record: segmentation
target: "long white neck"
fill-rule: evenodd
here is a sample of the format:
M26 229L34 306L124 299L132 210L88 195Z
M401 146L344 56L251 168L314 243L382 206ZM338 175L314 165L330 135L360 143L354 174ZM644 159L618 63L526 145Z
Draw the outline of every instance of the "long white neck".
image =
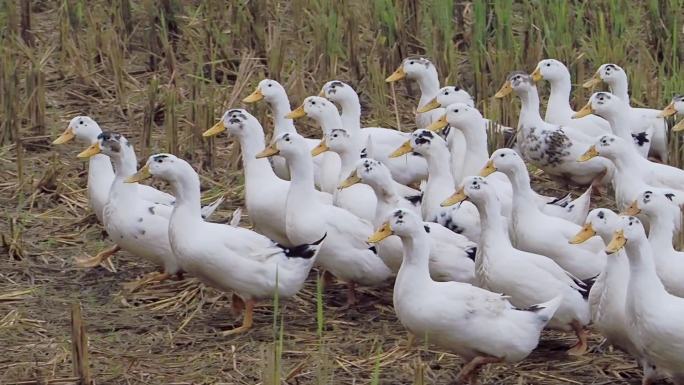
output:
M623 139L629 143L632 143L633 141L631 130L632 122L629 121L629 116L626 108L616 113L607 114L604 118L608 121L611 127L613 133L617 136Z
M436 96L440 89L439 84L439 78L435 68L431 68L427 72L420 75L415 78L415 80L418 84L421 92L421 95L419 103L419 108L426 104Z
M257 181L263 184L263 178L277 178L268 159L264 158L257 159L255 156L265 148L265 139L262 127L261 129L254 129L249 132L239 136L239 141L241 148L243 166L245 170L245 177L247 185L250 185L250 181Z
M137 169L137 160L136 155L131 145L122 145L120 148L120 152L117 156L113 156L112 159L116 171L115 175L115 179L120 179L122 180L136 173Z
M295 133L297 132L292 119L285 118L286 115L291 112L290 104L286 94L282 94L269 100L268 102L272 110L274 125L274 138L285 133Z
M625 250L629 259L630 271L630 280L628 286L628 292L633 294L627 296L628 300L643 303L658 303L661 297L668 295L661 281L658 277L651 247L645 239L628 241L625 246ZM638 301L634 297L639 297Z
M521 109L518 126L519 129L523 125L532 124L537 124L543 121L540 115L539 108L540 101L537 89L535 85L531 85L530 88L519 93L519 95L521 102Z
M357 163L361 157L361 153L364 148L358 143L351 143L343 149L341 149L337 152L340 157L341 161L341 165L339 177L340 177L340 181L346 178L356 167Z
M620 172L630 172L634 175L640 171L638 170L646 169L648 160L641 156L633 145L631 145L631 140L621 151L617 151L609 158Z
M358 96L354 91L353 95L351 94L337 101L341 108L341 117L342 123L345 129L349 130L360 129L361 107Z
M386 218L387 212L400 206L401 198L397 192L395 186L391 180L374 180L366 182L373 190L377 198L376 212L374 218L374 225L376 226L382 223Z
M203 221L201 214L201 197L199 176L192 170L182 170L171 180L169 180L176 200L171 220L181 218L185 221L195 221L199 222ZM183 224L187 227L187 222Z
M429 270L429 261L430 245L427 233L424 231L417 231L409 237L401 237L404 253L403 260L396 279L395 288L395 299L397 294L397 290L409 289L417 284L431 282Z
M535 200L536 194L532 189L530 185L530 179L527 171L523 169L503 171L508 177L510 179L513 191L513 208L514 212L540 212Z
M287 158L290 171L291 179L289 194L295 194L299 199L313 201L315 192L313 166L313 161L311 156L306 152Z
M648 236L649 243L654 251L657 250L659 254L664 253L670 253L674 251L673 242L674 235L676 234L676 223L681 223L681 215L679 209L674 209L670 210L662 210L658 213L653 215L648 215L650 220L650 228Z
M428 164L428 176L423 203L421 208L424 220L431 220L430 217L440 210L440 203L454 192L454 180L451 170L449 166L450 156L448 149L444 146L433 145L428 154L425 154L425 158Z
M629 106L630 100L628 85L628 81L625 75L620 77L611 79L608 83L611 93L619 97L624 102Z
M477 121L461 129L464 135L466 142L466 155L464 161L463 172L463 176L477 175L480 170L485 164L489 158L486 129L487 125L484 119L480 118Z
M565 76L561 79L557 79L550 81L550 91L545 118L546 121L550 121L549 116L571 116L574 112L571 107L569 102L571 93L571 85L570 74L567 72L567 77Z
M481 237L480 244L484 246L491 245L512 247L508 231L508 222L501 213L501 204L495 196L489 196L484 202L480 202L476 204L480 216L481 230Z

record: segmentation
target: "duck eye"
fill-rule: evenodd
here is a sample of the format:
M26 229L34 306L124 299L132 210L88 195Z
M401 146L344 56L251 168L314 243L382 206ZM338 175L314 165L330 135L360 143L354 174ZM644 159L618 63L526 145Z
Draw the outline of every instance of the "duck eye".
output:
M412 65L414 64L414 61L410 61L409 64Z
M454 112L457 113L460 111L458 109L454 109Z
M85 123L81 120L77 123L81 125Z
M311 104L314 105L317 103L314 101L312 101Z
M272 84L270 83L266 86L271 87L272 87Z
M502 158L506 155L502 153L501 155L500 153L500 157L502 157Z
M449 95L449 93L450 92L446 91L445 90L444 95Z
M549 67L552 65L550 63L546 63L546 66Z
M333 137L333 138L337 138L338 136L338 134L334 134Z

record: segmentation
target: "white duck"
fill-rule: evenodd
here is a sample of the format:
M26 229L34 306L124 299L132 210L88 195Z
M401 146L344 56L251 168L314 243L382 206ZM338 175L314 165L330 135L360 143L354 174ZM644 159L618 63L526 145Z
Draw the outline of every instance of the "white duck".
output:
M658 369L671 374L675 384L680 385L684 384L684 298L669 294L658 277L652 251L647 239L643 226L637 217L630 216L621 217L619 227L606 249L607 253L614 254L624 247L629 260L630 270L630 278L627 289L626 304L626 313L631 333L635 343L646 356Z
M182 272L177 259L170 246L168 232L169 220L173 207L148 201L141 196L138 184L123 183L126 179L136 173L137 165L135 153L131 144L121 134L113 132L102 132L98 137L98 141L79 154L78 158L88 158L100 153L107 155L113 161L116 172L110 190L108 199L103 211L103 225L109 236L120 248L163 268L163 273L154 273L133 284L131 288L136 287L140 284L155 281L162 281Z
M684 115L684 95L675 95L672 99L670 104L663 110L660 112L659 116L664 118L675 115ZM672 132L678 132L684 130L684 118L672 127Z
M327 233L327 237L319 253L319 262L322 267L344 282L348 284L348 304L352 306L356 301L354 288L357 283L364 285L376 285L382 283L391 275L391 271L377 255L377 249L366 244L366 238L372 231L372 224L339 207L323 204L314 199L315 190L313 182L312 159L303 137L297 134L287 133L277 138L271 145L256 156L260 158L279 154L287 159L290 168L291 180L290 190L287 195L287 204L286 225L288 238L295 243L310 243Z
M639 134L645 132L649 133L649 136L652 141L651 148L649 155L656 156L663 162L667 162L668 158L667 125L666 121L660 116L660 110L645 108L635 108L630 106L630 99L627 74L622 68L615 64L607 63L600 66L593 78L583 84L584 88L591 88L603 81L609 85L610 91L628 105L630 111L628 119L633 134Z
M356 167L356 165L361 156L362 149L359 144L355 142L348 131L343 129L335 128L325 134L317 147L313 149L311 153L314 158L330 150L338 154L341 160L341 169L338 178L338 183L343 181ZM373 191L369 186L362 185L358 185L344 190L339 189L335 192L333 201L334 205L345 209L357 216L372 222L374 218L377 204L377 200Z
M615 167L613 182L616 198L616 203L619 209L625 209L642 192L646 190L654 190L663 188L677 190L682 193L677 195L684 198L684 191L678 190L675 186L679 185L678 181L684 181L684 179L678 178L684 171L673 167L653 162L640 156L632 144L614 135L607 134L599 138L592 144L579 159L580 162L600 156L611 161Z
M474 278L474 265L473 261L477 245L463 236L452 231L437 223L425 222L424 227L429 236L430 244L430 276L437 281L447 281L472 282ZM420 216L420 196L403 197L395 186L401 185L393 181L389 170L382 162L368 158L359 161L355 170L341 183L340 188L344 189L355 186L361 183L371 187L377 197L378 204L373 222L374 226L379 226L393 210L400 208L408 210ZM396 273L401 266L403 252L401 242L398 237L392 236L387 238L378 244L379 254L387 266Z
M626 297L629 278L629 263L623 249L608 258L604 269L594 283L589 294L589 301L592 314L592 324L610 344L632 355L638 360L644 371L644 378L642 383L648 384L653 380L662 377L648 361L635 343L630 328L626 315ZM570 242L576 244L581 243L597 235L601 237L607 245L610 241L620 222L620 217L613 211L603 208L597 208L590 212L582 229Z
M401 65L385 80L388 82L394 82L405 78L417 82L420 88L421 94L417 109L420 110L432 100L438 93L440 88L437 70L433 63L425 57L410 57L403 60ZM460 132L451 132L448 138L449 146L452 153L452 164L462 164L465 155L465 140ZM425 128L444 114L444 110L439 108L424 112L417 111L416 118L416 126L419 130ZM454 175L455 180L460 180L462 175Z
M609 122L613 134L628 142L632 141L639 154L646 158L648 155L651 144L650 138L652 135L647 132L636 133L629 127L633 124L629 119L629 106L626 104L617 96L607 92L599 92L593 94L585 106L572 117L575 118L580 118L590 114L594 114L604 118Z
M557 329L575 332L578 342L567 352L572 355L583 355L587 350L587 334L583 327L591 321L589 306L583 295L586 291L579 286L583 283L578 282L552 260L544 256L519 250L512 246L508 233L508 222L501 214L501 205L495 193L495 186L491 185L483 177L472 176L464 178L463 187L443 203L449 206L469 199L477 206L480 215L482 228L480 246L475 258L477 286L495 292L505 293L513 305L519 308L527 308L535 304L558 297L564 298L548 326Z
M530 179L525 164L515 151L511 149L499 149L493 153L490 159L490 167L507 175L513 187L513 204L512 219L510 225L513 244L519 249L547 256L551 258L564 269L579 279L584 280L596 277L602 270L605 264L606 257L603 251L604 244L598 236L581 245L572 245L567 242L582 228L578 224L547 214L540 210L536 194L530 186ZM483 175L487 174L490 170L484 169Z
M378 127L369 127L361 128L361 107L358 95L351 86L338 80L334 80L326 83L322 88L320 95L339 105L341 109L341 118L344 129L355 134L360 133L364 146L371 140L373 148L373 157L385 163L392 172L394 180L406 185L417 183L427 178L427 164L421 157L409 156L404 159L389 159L388 155L408 138L408 134L396 130Z
M454 191L454 179L449 167L444 166L449 164L450 155L445 141L437 134L425 129L420 129L413 132L410 139L389 156L394 157L411 152L416 152L424 156L428 163L428 179L424 189L421 209L423 220L440 223L454 232L465 235L469 240L479 243L480 224L477 210L472 203L466 202L452 208L443 208L439 204Z
M483 124L483 117L476 108L460 103L456 103L446 107L446 115L429 127L438 129L448 124L452 129L461 130L466 138L467 149L465 162L463 166L463 175L477 175L488 163L490 156L487 143L487 132ZM589 209L591 193L591 189L587 189L587 191L572 202L570 193L562 198L548 197L535 193L540 209L550 215L557 216L578 223L582 223ZM510 207L512 198L512 186L507 176L499 172L494 172L486 176L490 184L495 186L495 190L499 199L505 207Z
M236 137L240 145L245 178L245 203L247 211L256 231L281 244L289 246L293 245L287 237L285 220L287 193L290 187L290 182L279 178L275 173L267 159L258 159L254 156L265 149L265 138L263 128L255 117L243 109L231 109L226 111L219 122L213 127L203 133L205 137L217 135L227 129L229 134ZM314 194L316 199L324 203L332 203L332 195L317 190Z
M457 381L472 384L477 384L477 372L483 365L502 362L517 362L528 356L538 343L541 331L550 320L561 303L560 296L526 310L516 309L501 295L465 283L451 282L436 282L430 278L429 269L430 244L421 218L407 210L399 209L393 212L385 223L368 240L374 243L394 234L400 237L404 246L404 258L395 283L393 297L394 308L400 322L415 336L457 353L467 361L459 373Z
M252 93L242 100L246 103L254 103L263 100L268 104L271 109L274 127L273 134L274 138L284 133L298 133L292 120L285 117L291 110L290 103L285 88L278 82L271 79L262 79ZM337 181L329 175L322 175L324 169L339 169L340 160L334 153L328 153L314 160L314 178L316 185L320 187L323 192L334 193ZM272 166L277 176L286 180L290 180L289 170L285 161L282 157L278 156L271 158ZM316 139L305 138L306 142L311 150L319 143Z
M612 172L612 165L607 160L591 163L581 163L576 160L594 139L568 126L561 126L548 123L543 121L539 112L539 96L536 88L530 76L522 72L513 72L495 96L500 99L514 91L521 100L521 109L518 126L517 143L520 151L527 161L540 168L549 175L560 179L565 183L571 182L580 185L587 185L597 182L604 182L608 181Z
M575 112L570 105L571 90L572 86L570 73L567 67L560 61L553 59L544 59L539 62L531 75L533 81L537 82L543 79L549 82L550 88L550 93L544 120L552 124L559 125L569 125L579 130L585 134L593 137L608 133L610 132L610 126L607 121L596 115L588 115L580 118L572 119Z
M681 206L677 203L678 197L674 192L653 191L648 190L640 193L637 199L625 210L625 214L635 216L642 213L647 217L650 225L648 238L654 257L657 272L660 279L668 292L679 297L684 297L684 252L675 250L673 246L673 239L679 234L682 216Z
M167 227L168 235L172 249L183 269L197 277L206 284L223 291L234 291L245 303L245 311L242 325L223 333L225 335L248 331L253 326L253 310L256 300L271 299L277 292L278 298L288 298L294 296L302 287L316 259L317 253L325 236L313 243L287 248L278 244L264 236L246 229L222 224L204 222L200 213L200 184L198 175L192 167L185 161L169 154L158 154L150 157L144 167L136 174L130 177L126 182L137 182L151 176L157 177L169 182L174 194L178 198ZM251 250L245 250L247 245L251 246Z

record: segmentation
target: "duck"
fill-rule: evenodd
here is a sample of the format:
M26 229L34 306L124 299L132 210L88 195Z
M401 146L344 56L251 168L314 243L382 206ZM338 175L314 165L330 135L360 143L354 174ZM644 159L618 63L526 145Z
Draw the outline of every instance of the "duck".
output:
M290 104L286 90L280 83L275 80L266 78L260 81L254 91L242 100L245 103L255 103L263 100L268 104L271 109L274 127L273 134L274 138L286 132L297 132L292 119L284 117L291 112ZM321 190L330 194L334 193L338 181L331 175L323 172L322 170L331 170L339 169L340 160L335 153L327 153L318 158L314 159L314 180L316 184ZM290 179L288 166L282 157L274 156L270 161L276 175L282 179L288 180ZM305 138L310 150L318 145L318 140L311 138Z
M438 94L440 87L439 79L437 70L435 66L428 58L422 57L406 57L394 72L386 80L386 82L395 82L404 78L417 82L421 93L417 109L420 110L433 99ZM461 132L451 132L447 138L453 158L451 162L455 165L462 164L464 160L465 148L465 140ZM438 108L424 112L417 112L415 121L417 129L423 129L425 128L444 114L444 109ZM455 180L461 180L461 175L454 175Z
M430 276L436 281L474 282L474 258L477 248L475 243L437 223L423 222L430 241ZM420 200L413 196L402 196L397 187L398 183L393 180L389 169L383 162L370 158L360 159L356 167L344 181L340 184L339 188L344 189L361 184L371 188L377 198L378 203L372 223L376 227L383 223L392 210L399 208L409 210L420 216ZM394 235L387 238L378 244L379 255L390 269L395 273L399 270L403 257L403 251L400 239Z
M460 355L468 362L459 371L457 382L476 384L478 371L484 365L498 363L516 363L527 357L538 344L541 331L552 318L563 300L559 297L526 309L515 308L505 296L466 283L456 282L437 282L431 279L429 272L429 262L430 244L421 217L406 209L396 209L389 216L384 224L369 238L369 242L377 243L392 235L400 236L404 249L403 261L395 282L393 292L394 309L401 324L418 338L423 338L431 343Z
M652 248L657 273L666 289L671 294L680 297L684 297L684 283L682 279L684 272L684 252L678 251L673 247L673 239L679 234L682 216L681 207L677 202L679 198L675 192L645 190L637 197L625 211L626 215L636 216L642 214L648 218L649 227L648 240Z
M338 179L338 183L345 179L356 166L357 162L361 157L362 148L354 143L353 139L348 131L344 129L336 128L326 133L318 146L311 151L311 155L315 157L328 151L332 151L338 154L342 162L340 173ZM375 214L377 204L377 200L373 191L369 186L363 185L358 185L345 189L338 189L334 195L333 203L337 206L345 209L357 216L372 222Z
M462 187L442 204L450 205L469 200L475 204L480 215L482 229L480 247L477 252L475 261L477 286L495 292L506 293L510 302L518 308L527 308L541 302L545 302L557 297L562 297L561 303L547 327L575 332L578 342L567 351L571 355L584 355L587 350L587 334L585 327L591 320L589 305L585 297L586 290L581 287L583 283L572 276L552 260L542 255L527 252L514 248L508 235L508 221L501 214L501 204L495 192L496 187L480 176L468 176L463 182Z
M585 186L597 183L601 184L609 182L612 172L612 164L606 160L590 163L581 163L576 160L594 139L570 127L551 124L543 121L539 113L539 97L536 86L528 74L518 71L510 73L505 83L496 94L495 98L502 98L513 92L520 98L522 104L518 125L517 144L520 152L528 162L541 169L550 176L560 180L564 183L570 182L581 186Z
M410 152L417 152L427 159L428 167L428 178L423 191L421 206L422 218L427 221L439 223L457 233L466 236L469 240L479 243L480 229L479 217L476 209L472 203L468 202L449 208L440 207L440 202L447 198L454 190L455 185L453 176L449 167L444 167L449 163L450 155L445 140L434 132L426 129L418 129L411 134L411 138L393 152L389 157L397 157Z
M474 101L472 97L468 92L457 86L447 86L442 88L434 99L417 111L421 112L425 112L440 108L446 112L446 107L455 103L462 103L474 109ZM435 127L443 128L443 134L447 139L450 151L452 155L451 162L451 167L455 180L455 184L459 185L463 177L469 176L468 169L464 164L474 162L468 157L467 152L469 152L467 138L465 138L465 147L466 155L462 157L454 156L455 152L459 150L454 147L450 127L440 118L426 128L435 130ZM491 128L495 131L507 135L514 131L510 128L484 118L480 121L483 125L483 131L486 132ZM466 133L462 132L463 136Z
M128 288L132 290L146 283L163 281L175 275L181 275L182 271L175 254L171 248L168 232L172 206L150 202L142 197L137 183L125 183L126 179L137 172L137 162L133 147L124 136L116 132L104 131L97 136L99 140L77 155L84 160L101 153L109 157L114 164L115 172L108 199L103 210L103 224L108 235L121 249L161 267L162 273L152 273L137 281L130 283Z
M676 188L679 184L677 178L683 171L673 167L650 161L640 156L633 145L619 137L611 134L607 134L598 138L577 160L583 162L600 156L612 162L615 170L612 182L615 193L615 198L618 209L623 210L627 208L633 200L637 198L638 194L646 190L653 190L662 188L676 190L681 193L676 196L684 196L684 192Z
M202 282L221 291L233 291L244 304L244 315L242 325L226 331L222 335L232 335L248 331L253 325L253 309L256 301L270 299L276 295L280 298L290 298L300 291L314 264L325 238L325 234L315 242L288 247L279 244L265 236L244 228L203 221L200 211L200 183L198 174L187 161L170 154L155 154L150 157L143 168L125 180L133 184L152 177L168 181L177 199L166 229L173 253L184 270L196 277Z
M260 158L281 155L287 160L290 168L291 182L287 196L286 211L286 227L288 238L296 244L306 244L321 238L324 233L328 235L319 252L318 263L328 272L347 284L347 307L357 303L355 288L357 284L369 286L379 285L388 279L392 273L379 256L376 247L370 245L366 242L368 235L373 232L372 224L337 206L323 204L312 198L314 193L312 157L303 137L293 133L285 133L279 137L256 156Z
M630 106L630 99L627 74L621 67L613 63L606 63L601 65L592 78L582 85L586 88L591 88L603 82L608 83L611 93L615 95L627 105L630 112L628 120L633 134L638 135L643 135L644 131L650 134L647 139L652 140L649 155L659 158L665 164L668 160L667 124L663 117L659 116L661 110L646 108L635 108Z
M616 96L608 92L597 92L592 95L586 105L572 117L574 118L581 118L590 114L595 114L604 118L609 122L613 133L628 142L632 141L639 154L643 157L647 159L651 143L649 139L652 135L650 132L643 132L636 134L630 129L631 123L629 119L629 106Z
M607 259L605 267L591 288L589 298L593 325L609 344L635 357L644 370L643 384L647 384L663 377L644 355L635 342L632 336L629 323L626 316L626 303L627 287L629 280L629 263L624 248ZM612 210L604 208L597 208L589 212L582 228L570 241L570 243L579 244L597 235L601 237L605 244L609 244L620 221L620 216Z
M392 159L388 158L389 153L408 139L409 134L397 130L379 127L369 127L361 128L361 107L358 95L354 89L348 84L338 80L333 80L328 82L323 86L319 96L324 97L340 106L342 124L345 129L356 134L361 133L361 142L365 143L372 142L374 152L373 157L384 162L392 171L393 179L405 185L415 184L427 178L427 164L423 158L416 156L408 156L404 159Z
M605 250L611 257L624 248L628 258L630 275L626 298L626 315L632 336L634 341L650 362L660 370L671 375L674 383L678 385L684 384L684 323L684 299L667 292L657 273L652 250L650 246L642 223L636 216L621 216L618 228Z
M572 86L570 73L567 67L561 61L554 59L542 59L537 65L531 75L532 80L536 82L543 80L548 81L550 86L550 93L544 120L549 123L562 126L567 125L571 126L589 136L594 137L609 133L611 128L608 122L599 116L587 114L586 116L573 118L575 112L570 105L571 90Z
M490 158L490 162L480 175L485 176L494 171L500 171L508 177L513 187L513 207L510 227L513 244L521 250L543 255L552 259L566 271L583 281L592 279L599 275L605 264L606 256L603 250L604 244L600 238L595 237L579 246L567 243L582 227L577 224L545 213L539 208L539 204L530 185L530 179L524 162L514 150L504 148L495 151Z
M254 226L255 231L283 245L293 246L286 233L286 205L287 193L290 187L290 181L279 178L267 159L257 159L255 156L265 149L265 136L263 128L259 121L245 109L229 109L224 112L220 121L202 134L205 138L217 135L227 130L230 135L236 137L240 146L245 178L245 204L250 220ZM313 194L315 199L328 204L332 203L333 198L331 194L316 190ZM310 141L306 140L307 146Z
M462 131L466 139L467 149L465 161L463 165L463 175L471 176L476 175L488 164L490 155L487 144L487 131L482 128L484 118L477 109L466 104L456 103L446 106L446 114L428 128L437 130L448 127ZM562 198L548 197L535 193L535 198L538 202L541 210L550 215L557 216L578 223L583 223L590 206L591 189L589 188L579 197L573 201L570 194ZM510 181L503 173L493 172L487 176L489 184L495 185L495 190L499 199L505 207L510 207L512 203L512 187Z
M664 109L663 109L659 115L659 117L666 118L670 116L677 115L684 115L684 95L675 95L672 99L669 105ZM684 130L684 118L672 127L672 132L678 132Z

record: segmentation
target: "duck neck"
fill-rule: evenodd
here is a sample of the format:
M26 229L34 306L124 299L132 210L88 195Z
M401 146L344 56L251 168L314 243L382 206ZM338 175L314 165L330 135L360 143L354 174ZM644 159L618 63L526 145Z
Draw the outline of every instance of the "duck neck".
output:
M439 84L439 79L436 71L434 68L430 68L433 70L419 76L415 79L419 86L421 93L419 104L419 108L426 104L436 96L440 89Z
M116 156L111 158L114 164L115 170L115 179L122 180L136 173L137 169L137 160L136 155L131 145L124 145L120 147L120 153Z
M174 207L173 217L177 217L177 215L182 215L183 221L202 221L201 210L201 197L199 176L193 170L189 170L192 172L186 172L170 181L172 190L176 200Z
M648 238L652 250L658 250L658 254L674 252L673 239L677 230L675 224L681 222L681 215L677 209L676 213L674 210L662 210L663 212L654 215L650 222L650 228Z
M521 110L519 120L519 129L524 123L531 124L535 124L543 121L540 115L539 108L540 101L537 89L535 85L531 85L529 89L523 91L518 94L521 101Z
M513 210L519 212L523 211L530 212L539 212L539 209L535 202L535 194L530 185L530 179L526 170L523 169L515 171L507 171L505 172L511 182L513 193Z
M361 156L362 149L360 145L354 144L355 145L348 146L344 149L337 152L341 160L340 176L341 180L347 177L356 167L356 165Z
M354 95L350 95L337 101L341 108L341 117L342 123L345 129L360 129L361 108L358 96L355 92Z
M480 119L477 123L470 125L466 128L461 130L463 132L466 142L466 155L464 161L463 176L476 175L489 159L489 155L486 129L487 125L484 119Z
M609 123L613 133L617 136L623 139L629 143L633 143L633 140L630 128L631 124L629 120L628 114L626 110L622 110L617 113L609 114L604 117Z
M413 285L417 283L431 281L429 270L429 260L430 246L427 233L420 230L410 236L406 237L401 237L404 252L401 266L397 276L396 286L406 286Z
M550 93L546 113L546 120L549 121L549 115L560 116L571 116L574 112L569 103L571 92L571 82L569 73L561 79L550 81Z
M287 159L290 171L291 179L289 194L292 194L304 200L313 200L315 192L313 166L312 157L307 153L298 154Z
M653 301L667 293L661 281L658 277L652 251L650 246L646 240L642 240L628 241L625 248L629 261L630 269L630 273L629 290L642 298L646 297L646 301ZM633 297L628 295L628 298Z
M451 170L449 166L450 157L448 149L435 146L425 156L428 166L428 176L423 203L421 207L424 219L431 220L431 217L441 210L440 203L452 193L454 189L454 181Z
M614 79L608 83L611 93L617 96L623 100L629 106L630 100L628 86L628 82L625 76L618 79Z
M265 141L263 129L250 131L249 134L239 136L239 142L241 147L243 166L245 170L246 181L248 184L250 180L260 179L259 176L270 177L275 177L275 175L268 159L264 158L257 159L256 156L259 152L263 151L265 147Z
M480 244L485 246L489 245L506 246L512 247L508 231L508 224L505 218L501 213L501 204L495 196L491 196L484 202L479 202L476 206L480 215L481 231L481 240Z
M286 115L291 112L290 104L287 95L280 95L269 102L272 112L274 124L274 137L278 136L285 133L295 133L296 131L293 120L285 118Z

